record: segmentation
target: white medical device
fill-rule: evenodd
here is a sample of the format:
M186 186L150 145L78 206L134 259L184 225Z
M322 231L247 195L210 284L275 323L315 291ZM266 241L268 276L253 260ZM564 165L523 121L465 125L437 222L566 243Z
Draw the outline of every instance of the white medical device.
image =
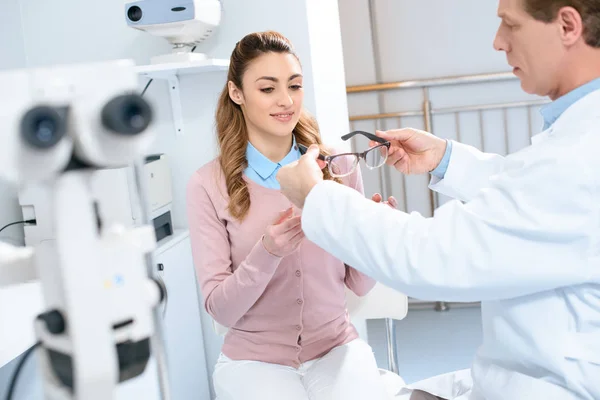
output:
M142 0L125 3L125 15L128 26L165 38L174 46L171 54L158 56L151 59L151 64L183 62L188 63L201 63L207 59L205 54L191 52L192 48L212 35L221 20L221 4L219 0Z
M139 375L145 370L151 351L159 363L164 362L164 348L160 348L162 328L158 305L164 295L164 287L151 277L150 257L156 241L153 227L147 224L128 226L122 221L104 219L105 201L96 195L92 187L94 171L105 168L123 168L144 156L155 136L151 128L152 109L138 93L138 76L131 61L112 61L101 63L0 72L0 177L24 188L31 184L42 185L48 194L47 217L52 221L54 240L42 241L31 248L17 248L4 244L0 248L0 287L40 279L45 310L34 322L45 398L59 400L71 399L100 400L113 399L119 383Z

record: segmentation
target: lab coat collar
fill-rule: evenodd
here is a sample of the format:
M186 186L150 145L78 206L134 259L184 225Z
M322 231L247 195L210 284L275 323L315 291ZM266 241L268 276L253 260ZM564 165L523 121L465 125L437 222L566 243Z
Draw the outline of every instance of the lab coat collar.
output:
M248 162L248 166L254 170L262 179L267 179L279 168L299 159L299 153L297 148L295 136L292 136L293 140L292 147L286 156L280 161L276 163L267 158L261 153L248 141L246 152L246 157Z
M551 103L543 106L540 111L544 119L544 126L547 128L554 124L559 117L573 104L588 94L600 89L600 77L581 86L562 96Z
M564 132L567 134L572 132L579 127L585 126L589 123L592 122L597 124L600 117L600 89L592 92L586 95L569 107L557 120L551 129L554 132Z
M552 136L561 135L565 135L579 132L590 124L600 127L600 89L587 94L573 104L564 111L552 126L539 134L532 137L532 144L537 144Z

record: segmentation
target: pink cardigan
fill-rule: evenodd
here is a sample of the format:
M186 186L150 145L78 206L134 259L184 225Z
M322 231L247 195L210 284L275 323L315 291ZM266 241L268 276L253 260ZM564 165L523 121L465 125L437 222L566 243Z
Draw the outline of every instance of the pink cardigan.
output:
M345 285L360 297L366 294L375 286L375 281L343 263L306 239L294 253L282 258L271 255L263 247L261 239L268 225L272 223L279 213L290 207L291 203L278 190L266 188L246 178L251 198L251 206L246 218L240 222L231 217L227 210L228 200L224 177L218 161L214 160L198 170L189 181L187 192L187 208L193 257L200 286L207 312L220 324L229 328L222 351L228 357L235 360L254 360L296 367L305 362L323 356L334 347L345 344L359 336L349 320L345 299ZM363 193L363 186L359 168L356 172L345 178L344 183Z

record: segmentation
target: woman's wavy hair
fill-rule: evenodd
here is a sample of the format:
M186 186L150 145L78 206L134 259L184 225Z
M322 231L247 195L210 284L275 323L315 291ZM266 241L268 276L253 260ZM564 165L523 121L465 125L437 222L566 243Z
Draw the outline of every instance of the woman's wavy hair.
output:
M219 162L225 178L227 191L229 198L228 212L237 220L243 220L246 216L251 205L250 194L243 173L247 167L246 150L248 139L248 134L242 110L240 106L231 100L227 83L226 83L218 102L216 113L216 129L218 137L219 153ZM233 82L237 88L243 90L242 79L251 62L260 56L267 53L283 53L292 54L299 60L290 41L282 35L273 31L250 33L237 43L231 55L227 81ZM303 108L298 122L293 131L297 143L307 146L318 143L323 154L329 155L328 149L323 148L317 121ZM324 169L324 179L332 179L328 169Z

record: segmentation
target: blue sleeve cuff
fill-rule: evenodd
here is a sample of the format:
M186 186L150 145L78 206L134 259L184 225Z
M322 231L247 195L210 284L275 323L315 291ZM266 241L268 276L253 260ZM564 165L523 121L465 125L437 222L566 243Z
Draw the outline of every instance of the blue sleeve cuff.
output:
M435 169L430 173L434 176L440 179L443 179L447 170L449 163L451 155L452 149L452 141L446 140L447 146L446 144L446 149L443 157L441 161Z

